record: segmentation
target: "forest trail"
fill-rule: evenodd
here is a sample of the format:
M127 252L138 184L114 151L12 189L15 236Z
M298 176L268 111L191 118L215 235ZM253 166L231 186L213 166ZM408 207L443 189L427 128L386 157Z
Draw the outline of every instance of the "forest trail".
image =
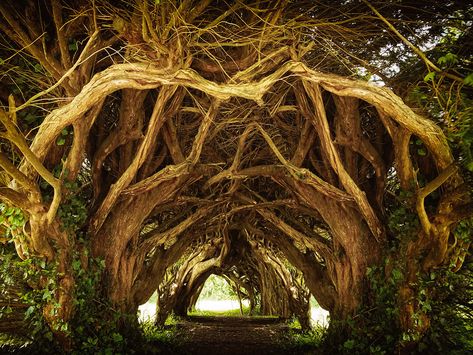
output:
M293 350L287 348L289 329L288 325L277 318L229 317L190 316L178 323L178 329L177 333L180 351L183 354L204 354L233 355L240 354L251 355L255 354L262 355L266 354L271 355L294 354Z

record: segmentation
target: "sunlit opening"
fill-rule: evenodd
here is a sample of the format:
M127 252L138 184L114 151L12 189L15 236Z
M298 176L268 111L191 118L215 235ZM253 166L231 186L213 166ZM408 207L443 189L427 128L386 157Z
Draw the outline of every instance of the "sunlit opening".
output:
M147 302L147 303L140 305L138 309L138 313L139 321L142 322L150 321L155 319L156 315L157 294L156 290Z
M329 323L329 312L321 307L320 306L315 299L314 296L311 296L310 301L311 326L314 327L318 326L327 327Z
M249 312L249 300L243 298L238 296L237 290L230 285L226 279L217 275L213 274L208 277L203 286L193 311L191 314L216 314L223 313L226 315L247 315Z

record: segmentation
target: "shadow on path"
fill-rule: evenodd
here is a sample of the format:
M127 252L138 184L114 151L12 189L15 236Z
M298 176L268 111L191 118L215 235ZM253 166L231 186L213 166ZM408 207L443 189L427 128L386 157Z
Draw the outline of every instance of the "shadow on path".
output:
M289 344L289 326L278 318L244 317L233 317L189 316L178 323L177 337L178 337L180 353L185 354L202 354L234 355L238 354L251 355L265 355L294 354L293 350L288 348Z

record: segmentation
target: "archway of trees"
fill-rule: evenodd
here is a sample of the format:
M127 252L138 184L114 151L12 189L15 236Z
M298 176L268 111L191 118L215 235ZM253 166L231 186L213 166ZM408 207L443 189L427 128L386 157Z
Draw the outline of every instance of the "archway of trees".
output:
M381 267L387 284L394 278L396 297L396 323L407 337L398 341L400 348L415 345L429 329L432 315L424 302L435 295L418 281L442 267L458 272L468 254L472 233L465 221L473 214L469 187L464 183L468 154L455 159L445 133L427 113L407 105L400 96L409 83L390 88L348 75L382 48L381 42L366 46L364 54L360 45L380 41L377 32L383 25L394 36L384 40L411 44L424 61L426 56L396 30L377 9L394 17L396 6L341 1L348 12L332 14L328 2L254 1L138 1L134 2L78 1L74 6L58 0L40 2L0 3L2 43L1 125L2 214L5 248L14 245L18 257L40 276L27 279L28 289L43 290L41 312L54 337L66 348L75 347L68 324L81 317L79 299L86 300L94 292L111 305L112 312L101 311L100 318L111 320L112 313L133 314L158 289L160 323L172 311L182 315L194 304L205 279L214 272L230 278L255 302L258 295L263 314L295 315L307 325L310 293L329 312L335 325L356 317L359 311L377 305L367 274ZM451 83L452 90L465 90L462 73L444 71L427 63L429 70ZM102 265L92 291L83 292L85 276L95 270L98 259ZM353 14L360 6L366 14L357 19ZM404 17L414 16L408 8L400 8ZM39 13L38 21L26 20Z

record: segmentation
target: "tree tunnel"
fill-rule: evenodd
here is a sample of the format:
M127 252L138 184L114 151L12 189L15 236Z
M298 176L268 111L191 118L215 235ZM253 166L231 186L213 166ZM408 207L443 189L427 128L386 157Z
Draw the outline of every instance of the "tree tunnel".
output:
M260 238L260 241L249 233L243 236L239 230L230 230L225 237L210 250L205 250L204 243L196 245L189 254L184 257L181 265L177 267L177 272L173 271L168 276L165 283L158 288L158 304L157 323L162 325L166 319L170 311L177 315L184 316L194 307L203 285L209 276L213 274L220 275L233 284L239 297L249 300L250 310L249 314L276 315L284 319L295 316L299 319L302 326L309 327L309 292L305 286L301 272L291 265L280 251L274 246Z
M320 20L319 2L267 1L179 1L93 2L67 7L53 1L1 3L3 41L10 42L1 51L24 49L39 66L26 65L25 72L31 73L26 86L9 77L4 86L16 95L0 96L0 165L4 171L0 199L22 216L21 222L5 217L2 223L19 259L54 265L54 288L41 307L46 322L66 349L74 342L62 325L80 316L82 303L76 301L81 278L100 259L101 270L96 292L112 306L113 312L136 315L138 307L158 290L158 325L172 312L183 315L194 305L203 284L210 274L223 275L235 283L262 314L296 317L307 327L310 294L330 313L331 320L345 321L370 302L367 269L381 265L389 250L394 250L405 274L399 285L399 323L406 332L422 334L428 327L427 314L415 300L418 276L447 263L461 267L470 243L453 235L456 225L471 214L470 196L443 131L419 109L413 109L388 87L357 78L324 40L332 38L349 48L369 42L367 37L361 43L345 25L351 21ZM27 28L20 20L41 12L53 14L42 28L50 34L42 38L37 27ZM392 228L391 215L402 209L416 222L403 221ZM35 290L50 286L43 276L28 282ZM380 32L369 19L367 35ZM28 86L27 95L19 95L15 88Z

